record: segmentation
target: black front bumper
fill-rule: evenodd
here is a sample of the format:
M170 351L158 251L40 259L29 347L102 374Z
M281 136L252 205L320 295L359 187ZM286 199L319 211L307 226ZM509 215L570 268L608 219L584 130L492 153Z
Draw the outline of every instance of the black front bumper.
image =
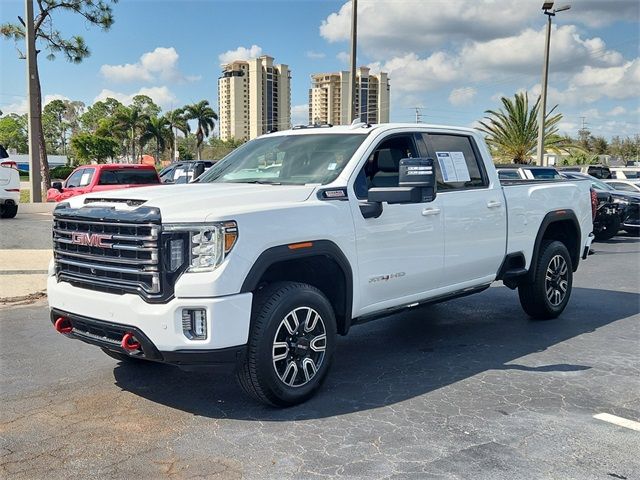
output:
M52 325L60 317L68 318L73 328L66 336L83 341L83 342L136 358L174 365L187 370L203 367L225 369L233 369L246 353L246 345L213 350L190 350L160 351L138 327L108 322L78 315L52 308L50 315ZM123 336L127 333L131 333L140 344L140 349L133 352L128 351L122 348L121 343Z

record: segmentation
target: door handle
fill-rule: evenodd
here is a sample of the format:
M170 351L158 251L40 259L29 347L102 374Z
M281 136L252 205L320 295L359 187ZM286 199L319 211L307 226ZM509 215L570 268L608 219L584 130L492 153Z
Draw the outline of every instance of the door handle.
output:
M422 215L425 216L430 216L437 215L441 213L441 209L439 208L427 208L422 211Z
M502 202L498 201L490 201L487 203L487 207L490 208L497 208L501 206L502 204Z

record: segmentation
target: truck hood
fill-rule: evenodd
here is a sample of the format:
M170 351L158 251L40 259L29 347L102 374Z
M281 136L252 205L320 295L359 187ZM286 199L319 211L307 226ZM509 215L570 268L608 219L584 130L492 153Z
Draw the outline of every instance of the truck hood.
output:
M159 208L164 222L193 222L228 218L231 215L248 211L271 209L293 203L306 201L314 190L315 186L272 185L225 183L166 185L90 193L66 200L72 208L80 208L84 206L102 206L131 211L142 205Z

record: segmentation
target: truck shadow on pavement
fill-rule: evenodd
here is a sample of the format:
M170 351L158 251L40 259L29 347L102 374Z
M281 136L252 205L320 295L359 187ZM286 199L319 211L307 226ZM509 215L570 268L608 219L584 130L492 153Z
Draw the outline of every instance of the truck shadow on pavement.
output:
M137 366L118 364L114 370L115 383L122 389L163 405L205 417L268 421L308 420L368 410L415 398L479 374L494 370L499 377L498 383L518 375L577 375L597 364L607 352L594 352L587 355L578 341L563 346L563 358L589 358L592 363L587 365L550 362L546 365L527 365L541 360L523 359L527 355L542 352L555 345L638 313L640 309L640 294L575 287L568 307L560 319L540 322L530 321L520 308L516 294L505 287L495 287L475 296L417 309L353 328L347 337L340 337L333 365L325 382L314 398L301 405L285 409L276 409L258 404L243 394L232 375L217 375L211 372L188 373L173 367L157 364ZM430 399L419 399L421 405Z

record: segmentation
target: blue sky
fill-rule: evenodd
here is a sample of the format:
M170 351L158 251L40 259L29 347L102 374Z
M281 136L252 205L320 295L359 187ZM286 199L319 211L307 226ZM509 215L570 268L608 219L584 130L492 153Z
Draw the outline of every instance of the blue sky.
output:
M350 2L340 1L188 1L122 0L114 6L115 23L108 33L87 26L79 17L64 14L55 16L56 26L67 35L83 35L93 54L79 66L62 59L39 61L45 100L64 97L89 103L111 95L125 101L136 93L147 93L166 109L207 98L217 108L216 92L221 60L267 53L292 69L292 122L306 124L309 81L311 73L348 69ZM389 72L391 87L391 121L413 121L416 107L420 107L424 122L469 125L482 118L485 109L499 107L499 97L521 91L539 94L545 19L538 0L360 0L358 64ZM584 115L589 129L597 136L640 134L640 3L636 0L572 0L572 9L554 17L549 102L565 115L561 131L575 136ZM25 66L12 41L1 40L0 108L4 113L25 111ZM23 1L1 0L0 22L12 21L23 14Z

